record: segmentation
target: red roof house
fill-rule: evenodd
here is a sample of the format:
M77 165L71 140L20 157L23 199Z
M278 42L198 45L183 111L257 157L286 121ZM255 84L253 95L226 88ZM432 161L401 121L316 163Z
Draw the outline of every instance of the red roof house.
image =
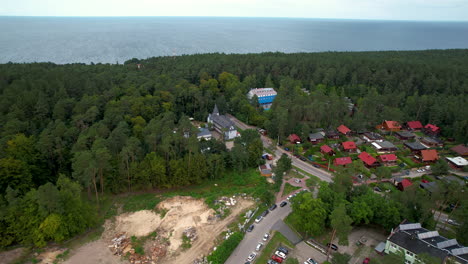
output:
M355 152L357 150L357 146L356 146L355 142L351 141L346 141L348 142L343 142L342 144L344 151L351 152Z
M423 127L421 122L419 121L408 121L407 123L406 121L406 126L408 130L415 131L420 131Z
M361 152L358 156L358 158L362 160L364 163L366 167L374 167L379 165L376 159L366 152Z
M351 158L349 157L339 157L341 158L336 158L334 161L334 165L337 166L341 165L342 166L346 166L347 164L351 164L352 162Z
M437 151L434 149L428 149L426 150L421 150L421 161L424 162L434 162L438 160L439 159Z
M426 134L433 135L437 135L439 134L441 129L437 126L433 124L426 124L428 125L424 126L424 131Z
M288 140L293 144L297 144L301 143L301 139L298 135L294 134L290 134L292 135L289 135Z
M407 179L403 179L402 181L398 183L397 187L400 191L404 191L404 190L412 185L412 182L411 181Z
M387 154L385 155L380 155L379 158L383 163L388 164L395 164L397 161L397 156L394 154Z
M344 125L340 125L337 129L339 132L345 135L347 135L352 131L349 128Z
M401 129L401 125L396 121L385 121L380 125L380 129L381 128L388 131L400 131Z
M325 154L333 155L334 153L333 149L327 145L322 145L320 148L321 152Z
M455 152L461 156L468 156L468 147L462 144L456 146L451 148L451 150Z

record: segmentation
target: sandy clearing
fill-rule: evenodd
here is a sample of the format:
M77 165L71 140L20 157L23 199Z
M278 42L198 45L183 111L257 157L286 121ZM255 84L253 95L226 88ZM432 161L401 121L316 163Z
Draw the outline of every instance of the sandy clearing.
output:
M130 236L137 236L137 237L149 235L149 234L157 229L160 225L162 220L159 214L149 210L143 210L132 213L128 213L117 216L115 220L114 227L113 231L117 233L126 232Z
M17 248L11 250L0 252L0 264L7 264L14 263L16 259L17 259L22 256L23 252L24 252L25 248Z
M88 243L75 250L69 259L64 262L64 264L127 264L129 261L123 261L120 257L113 255L109 249L107 243L103 239L99 239L99 240Z

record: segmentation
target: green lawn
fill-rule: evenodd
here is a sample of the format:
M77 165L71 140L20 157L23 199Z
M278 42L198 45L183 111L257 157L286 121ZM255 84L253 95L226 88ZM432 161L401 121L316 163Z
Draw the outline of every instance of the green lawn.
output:
M273 235L265 246L261 254L257 259L255 262L256 263L262 264L267 262L274 253L278 246L283 245L291 249L294 247L281 233L274 231Z
M290 185L292 184L286 183L283 191L283 195L288 194L289 194L294 191L302 188L299 187L297 187Z

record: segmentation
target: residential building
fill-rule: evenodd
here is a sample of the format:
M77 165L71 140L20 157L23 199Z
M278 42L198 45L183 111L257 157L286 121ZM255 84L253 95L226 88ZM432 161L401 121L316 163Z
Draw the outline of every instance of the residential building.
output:
M409 121L405 123L405 127L410 131L421 131L422 128L423 130L423 126L421 122L419 121Z
M272 88L253 88L248 92L247 96L250 100L251 99L256 95L258 99L259 104L266 110L270 109L272 104L272 103L277 95L277 92Z
M377 152L393 152L397 150L397 147L392 143L388 141L382 141L380 142L373 142L371 143L374 148L376 148Z
M342 157L338 158L335 158L333 164L336 166L347 166L345 165L350 164L352 163L352 159L349 157Z
M403 179L399 182L398 183L396 187L401 191L403 191L407 188L411 186L412 186L412 182L408 179Z
M394 131L400 131L401 129L401 125L396 121L387 121L387 120L378 126L377 125L377 129L381 129L383 130L396 132Z
M397 131L399 132L395 132L395 136L401 140L413 140L415 137L416 136L412 133L408 131Z
M300 144L302 142L300 137L296 134L292 134L288 136L288 141L289 139L290 143L295 144Z
M468 156L468 147L462 144L456 146L451 148L451 150L457 153L458 155L463 156Z
M384 155L380 155L379 158L382 163L383 164L387 166L392 166L396 165L397 161L397 156L394 154L386 154Z
M338 132L338 131L332 129L327 131L326 132L326 137L329 139L339 139L340 137L339 133Z
M430 163L435 162L439 159L437 151L433 149L427 149L425 150L421 150L420 161L424 163Z
M224 115L220 115L217 105L216 104L213 111L208 117L208 123L212 124L215 130L223 136L225 140L231 140L238 136L237 135L237 130L234 123L226 116Z
M432 147L443 147L444 143L444 142L438 139L430 137L425 137L421 139L421 143L422 143L427 146Z
M326 133L322 132L315 132L317 133L313 133L309 134L308 139L312 144L317 144L323 141L324 139L324 134Z
M419 186L420 188L425 190L430 194L431 194L438 191L439 187L437 183L438 182L432 181L434 182L421 182Z
M205 140L211 140L212 136L212 135L208 128L199 128L199 133L197 135L197 139L200 140L204 139Z
M338 131L344 135L349 136L351 132L351 130L347 127L344 125L340 125L337 129Z
M374 167L376 167L380 165L375 158L366 152L361 152L358 156L359 160L360 158L362 162L363 162L365 166L369 168Z
M332 148L327 145L322 145L320 148L321 153L330 155L331 156L335 154L335 153Z
M357 151L357 147L355 143L356 142L350 141L346 141L348 142L343 142L342 145L343 150L347 152L355 152Z
M411 150L414 153L418 153L423 150L427 149L427 146L424 145L417 141L413 142L408 142L404 143L404 146Z
M380 134L373 132L365 132L363 133L362 134L362 139L367 142L380 142L384 140L384 139Z
M410 223L405 221L393 230L386 241L385 250L385 254L402 252L405 257L405 264L419 263L420 258L417 256L421 254L426 254L439 260L441 264L450 260L454 263L463 264L468 264L468 248L460 245L456 239L448 239L438 234L438 231L431 231L422 227L420 223Z
M468 161L462 157L446 157L446 158L449 162L449 163L453 168L457 169L461 169L466 166L468 166Z
M437 126L433 124L427 124L424 128L423 130L425 134L429 135L433 135L434 136L440 134L441 130L440 127Z

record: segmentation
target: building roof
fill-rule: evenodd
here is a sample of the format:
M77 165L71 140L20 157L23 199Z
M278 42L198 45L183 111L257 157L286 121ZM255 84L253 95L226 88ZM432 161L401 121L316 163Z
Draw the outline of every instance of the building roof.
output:
M388 141L383 141L381 142L373 142L372 145L376 147L378 149L396 149L396 146L392 143Z
M442 144L444 143L440 140L435 138L429 137L425 137L420 141L422 141L429 144Z
M446 159L453 163L457 166L466 166L468 165L468 161L465 159L461 157L456 157L450 158L452 157L446 157Z
M334 137L339 136L339 133L335 130L331 129L333 130L330 130L326 131L326 136L329 137Z
M421 154L423 162L424 161L435 161L439 159L438 154L436 150L432 149L427 149L429 150L421 150Z
M409 121L406 123L409 128L414 129L422 129L423 127L421 122L419 121Z
M384 155L380 155L379 158L384 162L395 161L397 160L397 156L394 154L388 154Z
M396 132L395 133L395 134L401 137L410 138L414 138L415 136L414 134L408 131L398 131Z
M437 126L433 124L426 124L428 125L424 126L424 128L433 132L436 132L440 130L440 127Z
M326 153L329 153L333 151L333 149L327 145L323 145L320 147L321 151L322 151Z
M337 158L334 160L334 164L337 165L344 165L351 164L352 162L351 158L349 157L339 157L341 158Z
M215 104L212 114L219 114L219 110L217 106L217 104Z
M374 164L377 160L369 154L366 152L361 152L358 156L359 160L360 159L366 164L370 166Z
M464 247L455 240L451 239L450 240L442 236L441 237L437 231L431 231L422 227L419 223L414 224L403 224L396 228L394 232L389 236L387 240L417 255L424 253L437 258L442 262L448 257L454 258L457 262L465 264L468 263L468 256Z
M422 182L420 183L420 187L430 192L431 193L432 193L438 190L439 186L438 186L437 182L430 182L426 183Z
M459 154L460 155L468 155L468 147L462 144L456 146L451 148L451 150Z
M300 142L301 140L301 138L296 134L292 134L290 135L289 135L288 139L291 141L296 142Z
M370 140L382 140L383 138L380 134L373 132L366 132L362 134Z
M345 135L350 132L352 131L350 129L344 125L340 125L337 129L339 132Z
M235 125L227 116L223 115L212 114L210 117L213 122L214 123L225 129L233 130L235 129Z
M383 122L383 126L384 125L390 129L400 129L401 127L401 125L396 121L387 121L387 120Z
M355 143L356 142L350 141L346 141L348 142L343 142L342 145L345 150L357 149L357 147Z
M210 133L209 129L205 128L199 128L199 133L197 134L197 138L208 137L212 136L211 135L211 131Z
M254 96L252 95L256 95L257 97L272 96L276 96L277 94L277 92L272 88L254 88L249 91L249 96L250 98Z
M404 189L412 185L412 182L411 181L407 179L403 179L400 183L403 189Z
M318 140L323 139L324 139L324 137L322 132L315 132L317 133L313 133L309 134L309 139L313 140L312 139Z
M413 150L424 150L428 148L419 142L417 141L415 142L407 142L403 144Z

